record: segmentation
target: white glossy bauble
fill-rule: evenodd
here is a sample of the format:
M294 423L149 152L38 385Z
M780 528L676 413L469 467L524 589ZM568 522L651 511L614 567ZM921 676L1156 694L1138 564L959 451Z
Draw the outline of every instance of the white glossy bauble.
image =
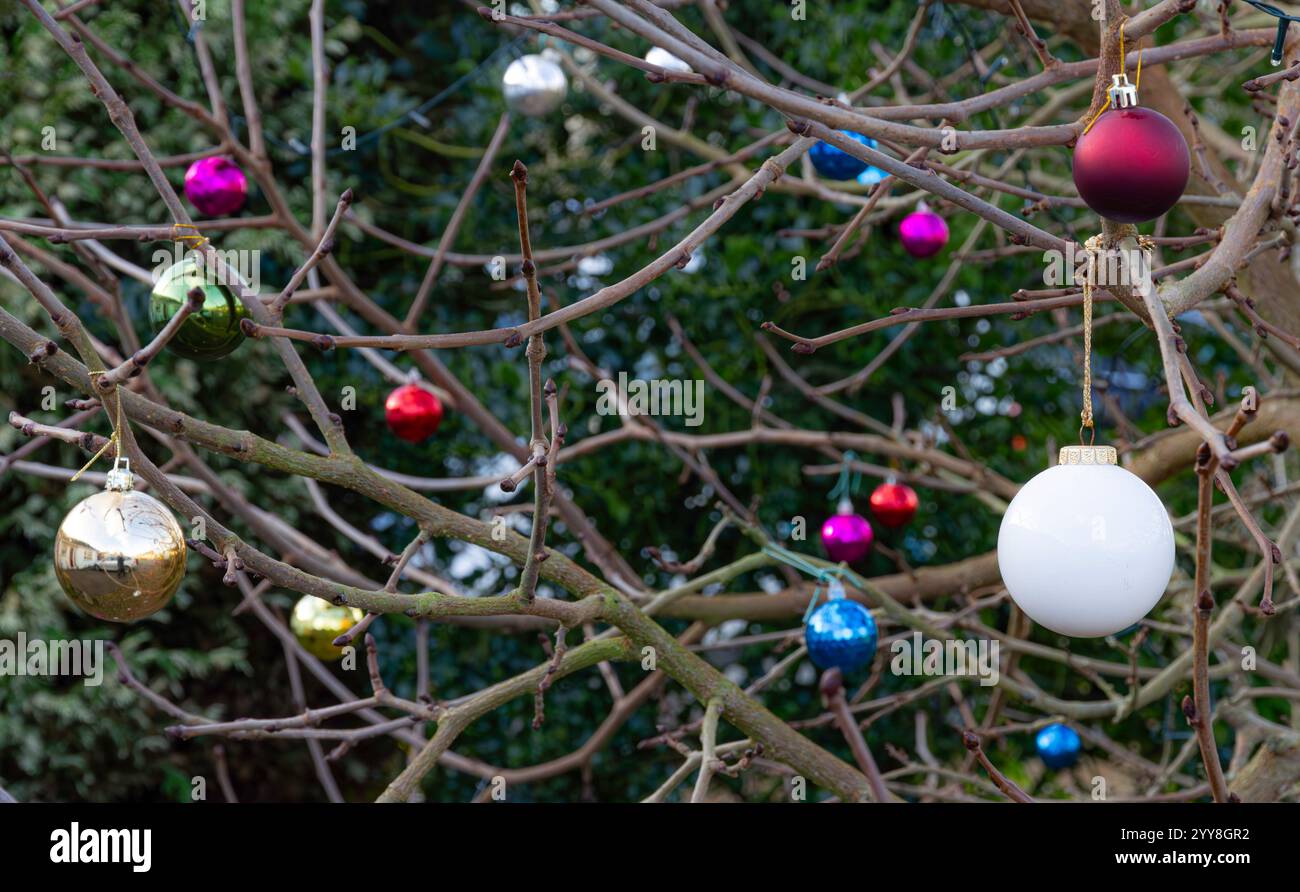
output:
M1022 487L1009 506L1001 524L998 543L998 559L1003 581L1016 604L1034 621L1055 632L1075 637L1100 637L1121 632L1145 616L1163 596L1175 562L1172 524L1158 496L1137 476L1113 463L1115 450L1105 447L1070 447L1062 451L1062 463L1041 472Z
M681 73L692 73L692 68L688 64L671 53L659 47L652 47L645 55L645 61L666 70Z
M533 54L523 56L511 62L503 76L503 90L505 101L511 110L527 116L540 116L548 114L557 109L566 97L568 85L566 76L558 64L540 55Z

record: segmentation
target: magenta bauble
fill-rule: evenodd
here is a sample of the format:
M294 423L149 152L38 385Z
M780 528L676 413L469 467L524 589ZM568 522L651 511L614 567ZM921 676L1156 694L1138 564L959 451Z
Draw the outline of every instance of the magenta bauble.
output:
M207 157L194 162L187 170L184 180L185 195L201 214L211 217L220 217L233 215L242 209L247 198L248 184L246 176L236 164L224 157Z
M828 517L821 528L822 543L829 559L835 562L855 563L865 557L869 551L873 540L873 532L869 522L858 513L842 512Z
M918 258L930 257L939 252L947 243L949 236L949 230L944 218L923 206L901 220L899 227L900 240L909 254Z
M1185 139L1175 124L1159 112L1139 106L1114 108L1102 114L1076 144L1073 155L1073 179L1080 196L1090 209L1100 216L1119 223L1136 223L1155 219L1170 210L1182 196L1189 177L1190 157Z

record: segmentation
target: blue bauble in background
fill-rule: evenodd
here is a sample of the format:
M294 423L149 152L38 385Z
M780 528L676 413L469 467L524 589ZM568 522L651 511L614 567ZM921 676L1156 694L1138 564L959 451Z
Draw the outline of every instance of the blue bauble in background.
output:
M869 166L856 177L858 183L865 186L875 186L888 175L884 170L875 166Z
M1041 729L1036 736L1035 742L1038 755L1047 767L1053 769L1063 769L1074 765L1078 758L1081 748L1081 739L1075 730L1061 723L1054 723Z
M874 657L877 645L877 626L869 611L862 605L846 598L833 598L815 610L807 620L805 627L805 642L812 661L821 669L836 667L847 673L869 664Z
M847 180L854 179L874 168L863 161L826 142L818 141L808 152L814 167L821 176L834 180ZM841 134L870 148L876 148L876 143L874 139L853 131L841 130Z

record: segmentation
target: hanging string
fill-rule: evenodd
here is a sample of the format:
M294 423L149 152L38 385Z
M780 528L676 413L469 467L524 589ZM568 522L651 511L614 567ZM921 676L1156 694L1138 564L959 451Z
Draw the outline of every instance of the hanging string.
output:
M1091 390L1091 359L1092 337L1093 299L1098 254L1101 249L1102 235L1094 235L1085 242L1087 262L1083 284L1083 374L1081 424L1079 431L1080 445L1093 445L1095 434ZM1087 444L1083 443L1083 432L1085 428L1089 430L1089 440Z
M763 553L813 577L817 582L802 619L806 623L819 602L823 583L832 593L838 588L839 592L831 597L843 597L843 585L840 578L844 575L843 569L838 567L828 568L816 566L800 555L777 545L771 544L763 546Z
M122 401L120 393L115 384L113 393L116 400L116 406L115 419L111 436L95 455L91 457L87 463L70 478L69 483L76 482L110 447L114 447L117 455L116 447L121 443L120 431L121 427L121 411ZM89 372L92 383L99 377L105 375L105 370ZM93 388L98 393L98 386ZM101 396L101 405L104 400Z
M826 583L842 575L842 570L837 567L820 567L811 563L802 556L777 545L770 544L764 546L763 552L768 555L810 576L822 583Z
M1142 40L1139 39L1138 57L1137 62L1134 85L1135 90L1140 89L1140 78L1142 67L1142 61L1143 49Z
M1121 71L1126 75L1127 68L1124 44L1124 27L1123 22L1119 29L1119 53L1121 64ZM1104 104L1082 132L1086 135L1099 118L1110 107L1111 99L1108 91ZM1140 87L1140 78L1142 63L1143 46L1141 40L1139 41L1137 67L1136 68L1134 88ZM1125 17L1125 23L1129 20Z
M843 584L838 577L833 577L827 585L827 602L846 598L846 593ZM821 586L819 583L814 589L812 596L802 617L802 622L807 624L818 605L821 595Z
M817 585L814 589L812 596L809 601L806 609L801 619L802 623L807 624L819 602L821 591L821 586Z
M861 475L852 470L851 464L857 459L857 454L851 450L846 450L843 454L843 461L839 477L836 484L828 494L828 498L832 500L857 494L860 487Z
M1102 234L1089 237L1085 244L1087 263L1082 284L1083 304L1083 370L1081 424L1079 431L1080 445L1094 445L1095 433L1092 397L1091 363L1093 310L1093 291L1097 284L1096 278L1099 256L1102 250ZM1135 239L1141 254L1139 261L1139 281L1145 282L1149 275L1150 252L1154 246L1153 239L1144 235L1136 235ZM1088 442L1084 443L1083 433L1086 428L1089 433Z

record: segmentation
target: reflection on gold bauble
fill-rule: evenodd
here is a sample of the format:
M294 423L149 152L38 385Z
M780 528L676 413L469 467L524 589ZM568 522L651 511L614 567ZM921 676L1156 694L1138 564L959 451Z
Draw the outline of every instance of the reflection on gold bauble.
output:
M66 594L80 609L100 619L115 622L128 622L148 617L169 604L185 573L186 547L182 529L170 511L154 497L131 490L130 472L117 469L109 474L109 488L84 499L71 510L58 529L54 547L55 575Z
M315 596L305 595L295 604L290 620L290 628L305 650L320 659L328 661L340 658L343 654L342 649L334 646L333 641L354 626L364 618L364 612L357 608L345 606L335 606Z

